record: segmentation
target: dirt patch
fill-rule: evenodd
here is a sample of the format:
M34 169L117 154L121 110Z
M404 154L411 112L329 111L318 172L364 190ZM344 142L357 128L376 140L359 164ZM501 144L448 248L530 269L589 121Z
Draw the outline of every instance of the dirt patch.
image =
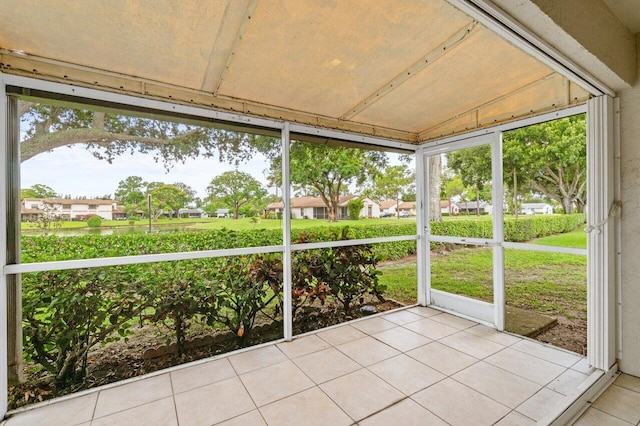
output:
M535 337L536 340L554 345L554 346L566 349L573 352L583 355L587 355L587 321L579 319L569 319L563 316L557 317L558 325Z

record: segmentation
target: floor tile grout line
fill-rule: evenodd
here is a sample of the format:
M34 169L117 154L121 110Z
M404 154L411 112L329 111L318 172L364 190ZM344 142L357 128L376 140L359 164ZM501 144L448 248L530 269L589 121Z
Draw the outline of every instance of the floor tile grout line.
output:
M364 367L360 364L346 355L339 351L338 352L346 357L350 360L358 365L358 367L356 370L345 373L332 378L321 382L317 382L312 378L297 364L296 364L294 360L292 360L297 367L317 386L319 386L326 383L336 379L366 368L367 367ZM328 349L332 349L337 350L335 347L333 348L327 348L328 351Z
M173 400L173 395L169 396L166 396L161 398L146 402L142 404L130 407L129 408L113 412L97 418L92 418L91 423L98 420L104 419L111 416L124 413L128 411L140 408L167 399L172 398ZM175 405L175 400L174 402L174 407Z
M483 339L493 343L502 346L502 348L492 353L481 358L475 355L470 354L452 346L446 342L442 341L442 340L450 337L462 332L464 332L464 330L452 334L448 336L446 336L440 339L438 339L438 342L452 349L456 350L465 354L471 356L480 360L483 360L493 355L502 351L507 348L507 346L491 341L487 340L489 339ZM477 336L474 337L482 338L483 337Z
M465 387L491 400L492 401L497 403L509 409L510 410L514 410L518 407L513 408L508 406L505 403L501 402L490 396L486 395L482 392L476 389L475 389L453 377L453 375L448 377L448 378ZM527 401L529 398L527 398L527 399L519 404L517 405L519 406L523 403ZM540 388L538 391L539 392Z
M573 367L576 363L580 362L583 357L582 355L555 347L553 345L545 344L544 342L538 341L532 339L530 340L523 338L522 341L541 345L545 348L552 350L556 350L559 352L569 355L573 355L581 358L567 367L567 366L557 363L559 362L552 361L542 357L514 347L511 348L520 352L524 353L543 360L560 366L565 368L569 368Z
M226 377L221 379L217 379L213 381L205 383L206 384L197 385L181 391L177 392L173 391L174 392L174 396L177 395L181 395L187 392L189 392L193 390L198 389L218 383L222 382L223 381L231 379L238 376L234 369L233 372L234 376L230 377ZM173 380L173 371L170 375L171 380ZM232 369L233 369L233 367L229 361L228 364L230 364ZM206 365L206 363L204 364L199 364L198 366L202 365ZM216 360L214 361L220 361L218 360L220 359ZM173 384L172 387L173 389Z
M180 424L180 420L178 414L177 408L177 404L175 398L175 393L173 383L173 378L171 374L169 374L169 377L172 394L172 398L174 407L174 411L177 425L179 426Z
M258 408L257 407L252 410L238 414L234 416L216 423L211 424L211 426L215 426L238 418L247 414L253 411L256 411L267 425L268 425L268 423Z
M435 371L444 376L444 377L425 387L419 390L408 395L403 391L387 381L385 379L369 369L369 367L373 366L391 359L398 357L402 355L409 357L411 359L420 363L420 361L416 360L405 353L401 353L393 357L383 360L368 367L363 367L368 371L373 374L380 379L390 386L397 390L408 397L410 397L444 380L449 377L443 373L421 362L421 364Z
M350 419L356 424L359 422L356 420L344 410L342 406L323 390L320 386L321 385L316 385L317 388L332 402L338 407L340 411L341 411ZM357 370L356 371L360 371L358 370Z
M93 416L91 421L97 420L133 409L147 405L173 396L173 390L171 387L171 395L168 395L150 400L138 405L133 406L106 414L99 417L95 418L95 410L97 409L98 397L96 400L96 407L95 405ZM161 377L165 374L154 376L137 381L132 383L140 384L147 380L150 380ZM171 380L170 373L165 373L169 378L171 384ZM117 387L106 389L107 390L112 389L116 389ZM103 392L103 390L98 392L99 394Z
M286 359L286 360L254 370L249 371L242 374L245 375L250 373L254 373L261 370L279 365L279 364L283 364L287 362L290 363L304 375L313 383L313 386L306 388L292 394L284 396L275 400L262 405L262 407L273 403L289 397L297 393L301 393L310 389L317 386L314 381L310 378L290 359ZM257 410L259 410L261 406L258 405L251 395L249 391L242 380L241 376L237 376L252 400Z
M95 413L97 408L97 404L101 393L102 393L102 391L98 391L96 397L94 405L92 411L90 422L92 423L95 417Z
M603 410L603 409L598 408L593 406L593 402L589 407L588 409L592 409L598 411L607 415L615 418L631 425L633 425L634 424L616 415ZM639 423L640 425L640 420Z
M485 360L495 355L508 349L514 349L509 347L505 347L504 349L497 352L487 357L482 360L495 367L499 368L504 371L508 372L526 380L534 382L532 380L525 377L515 372L513 372L502 367L501 365L497 365ZM556 366L561 367L565 370L559 374L555 376L549 381L542 385L544 388L550 384L560 376L571 369L557 364L553 364ZM519 351L520 352L526 355L532 356L532 355ZM545 360L535 357L543 361L550 362ZM537 384L539 383L533 382Z

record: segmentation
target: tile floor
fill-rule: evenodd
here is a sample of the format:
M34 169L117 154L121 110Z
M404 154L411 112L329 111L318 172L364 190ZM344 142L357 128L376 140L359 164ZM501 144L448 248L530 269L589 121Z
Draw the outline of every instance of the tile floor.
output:
M287 343L276 344L185 367L178 370L40 407L14 415L6 421L6 426L33 425L187 425L388 425L432 424L437 425L532 425L563 403L592 372L580 356L493 330L487 327L428 308L414 307L311 334ZM640 379L622 377L596 401L576 424L637 424L640 418Z
M618 426L640 425L640 378L627 375L621 374L609 388L594 402L590 406L587 410L574 424L574 426L598 426L603 425Z

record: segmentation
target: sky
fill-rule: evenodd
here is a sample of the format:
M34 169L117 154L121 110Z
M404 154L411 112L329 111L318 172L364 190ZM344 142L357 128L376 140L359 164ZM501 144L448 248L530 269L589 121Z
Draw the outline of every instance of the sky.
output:
M215 176L235 169L234 165L220 163L214 158L201 158L193 160L187 160L185 164L177 163L167 172L161 162L155 163L151 154L146 155L138 154L134 156L127 154L115 158L112 164L94 157L82 146L60 148L37 155L21 164L21 188L27 188L37 184L44 184L49 186L59 194L63 195L95 197L115 193L119 182L130 176L139 176L147 182L156 181L167 183L182 182L192 187L202 199L207 196L206 187ZM269 167L264 158L256 157L247 163L241 164L238 169L250 174L265 186L267 182L263 171ZM270 189L271 194L276 191Z
M81 145L58 148L52 151L39 154L21 164L21 188L28 188L36 184L46 184L62 196L69 194L73 197L84 196L91 198L115 193L119 182L130 176L138 176L148 182L157 181L170 184L180 182L187 184L197 192L197 196L203 199L207 196L206 188L214 177L228 171L235 170L235 165L219 163L216 158L189 159L183 164L178 162L167 172L161 162L155 163L152 154L141 154L131 155L127 153L114 159L112 163L96 158ZM264 185L270 194L275 194L275 187L268 188L265 173L269 163L263 156L257 156L248 162L239 165L238 170L248 173ZM397 154L388 153L390 165L400 164Z

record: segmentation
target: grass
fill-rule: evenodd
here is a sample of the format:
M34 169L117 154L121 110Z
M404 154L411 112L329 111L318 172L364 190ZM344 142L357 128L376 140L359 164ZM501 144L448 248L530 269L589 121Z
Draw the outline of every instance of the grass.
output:
M551 253L526 250L505 249L505 288L506 302L510 305L553 315L563 315L569 318L586 319L586 256ZM433 288L490 302L493 300L492 248L457 248L453 250L432 250L431 278ZM416 284L417 264L411 264L383 266L380 282L388 286L386 296L405 303L416 303ZM539 239L534 243L565 247L586 247L586 234L581 230Z
M535 244L553 246L559 247L582 248L587 249L587 235L581 228L568 233L556 235L540 238L534 241Z
M417 272L415 263L411 265L401 264L396 265L392 265L378 268L383 272L380 278L380 282L384 284L387 288L384 293L385 297L388 297L404 304L412 304L416 303L417 297Z
M387 226L391 225L400 224L415 223L415 219L411 219L377 218L378 219L361 219L356 221L348 220L340 220L337 222L328 222L327 220L295 219L291 220L291 225L292 229L305 229L319 227L341 227L345 226L358 227L378 226L383 225ZM260 219L254 220L250 218L244 218L235 220L229 219L214 219L210 222L197 224L191 227L193 229L215 229L228 228L236 230L265 229L282 229L282 219Z
M181 226L186 224L188 229L209 230L226 228L236 230L271 229L282 229L282 219L268 219L240 218L236 220L228 218L184 218L182 219L160 219L152 222L152 226ZM415 223L415 218L402 219L386 218L376 218L378 219L342 220L333 223L325 220L315 220L295 219L291 221L292 229L306 229L314 227L340 227L347 226L356 227L379 226L387 226L399 224ZM101 227L126 227L133 226L144 227L148 226L148 220L136 220L132 226L126 221L103 221ZM89 229L86 222L74 221L63 221L60 229ZM20 225L22 230L37 230L38 226L34 223L24 222Z

